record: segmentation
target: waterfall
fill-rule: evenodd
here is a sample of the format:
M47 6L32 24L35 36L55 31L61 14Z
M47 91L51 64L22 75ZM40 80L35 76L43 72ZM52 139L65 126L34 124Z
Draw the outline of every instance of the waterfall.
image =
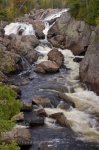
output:
M64 74L64 76L61 75L61 77L57 79L57 78L57 76L53 76L49 77L51 78L50 80L54 81L53 78L56 78L56 82L60 80L63 80L64 86L68 87L69 91L69 93L61 93L63 94L71 101L75 104L75 108L72 108L68 110L65 110L57 108L45 108L45 110L48 116L55 113L59 112L63 113L67 120L72 130L85 139L97 142L99 142L99 131L98 122L96 117L98 116L99 118L99 96L98 96L93 92L88 90L82 86L82 84L79 79L79 63L75 62L74 63L74 58L76 58L70 50L66 49L62 50L63 49L58 48L59 52L60 50L64 56L64 64L68 70L69 70L67 74ZM40 62L48 60L48 58L47 54L51 51L51 47L49 46L48 45L47 37L49 29L52 27L56 20L56 19L60 17L63 13L68 11L68 9L64 9L56 13L54 13L44 18L43 21L45 25L45 29L43 31L44 35L45 33L45 38L44 40L40 40L41 43L35 49L36 51L40 53L40 55L36 63L40 63ZM11 23L5 27L5 35L9 35L13 33L15 34L19 34L17 33L22 32L22 35L35 35L35 32L33 27L31 24L21 23ZM52 119L47 118L45 121L48 126L56 128L55 121ZM26 63L27 70L31 71L29 70L32 68L24 58L23 57L22 61ZM51 20L54 20L54 23L49 24ZM37 84L39 90L39 84L36 80ZM73 90L72 94L71 92L71 87ZM39 95L39 91L38 89L38 93ZM67 102L65 98L64 100ZM21 72L20 77L22 74ZM22 73L25 74L25 72Z
M45 35L45 41L47 41L47 36L49 29L53 26L55 22L55 20L53 24L52 22L50 26L50 24L49 21L59 18L63 13L68 11L68 9L64 9L56 13L50 15L44 18L44 21L43 19L45 26L45 30L44 28L43 32Z
M27 23L22 23L16 22L18 23L12 23L8 25L4 28L5 32L5 35L16 34L29 35L35 35L35 32L33 28L32 24L27 24L29 23L25 24Z

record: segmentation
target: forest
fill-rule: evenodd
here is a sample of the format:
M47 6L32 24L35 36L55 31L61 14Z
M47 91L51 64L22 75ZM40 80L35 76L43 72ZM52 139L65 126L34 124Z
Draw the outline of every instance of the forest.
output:
M16 17L22 15L22 14L27 13L32 9L34 8L38 9L43 8L43 9L52 8L64 8L69 7L72 15L73 16L77 19L84 20L88 23L94 25L99 24L99 0L60 0L62 1L58 0L0 0L0 19L7 20L12 20Z

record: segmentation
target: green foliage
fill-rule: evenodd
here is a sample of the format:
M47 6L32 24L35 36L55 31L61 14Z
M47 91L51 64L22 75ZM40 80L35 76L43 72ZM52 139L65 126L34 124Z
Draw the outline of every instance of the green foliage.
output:
M0 147L1 150L20 150L19 146L16 144L17 143L13 141L11 144L7 144L3 143Z
M67 3L67 4L70 8L70 11L72 15L73 16L78 19L84 20L88 23L92 25L96 25L98 23L99 13L99 0L68 0Z
M20 102L17 100L16 99L17 95L12 89L5 85L0 85L0 136L1 136L2 132L5 132L10 130L14 125L15 124L11 119L13 116L20 112ZM0 140L0 149L7 150L11 150L11 149L15 150L19 150L19 149L16 144L15 142L10 144L3 144ZM15 149L14 147L15 145Z
M13 116L19 112L20 110L20 105L18 100L16 100L17 95L16 94L13 90L6 86L0 86L0 119L10 120L12 117Z

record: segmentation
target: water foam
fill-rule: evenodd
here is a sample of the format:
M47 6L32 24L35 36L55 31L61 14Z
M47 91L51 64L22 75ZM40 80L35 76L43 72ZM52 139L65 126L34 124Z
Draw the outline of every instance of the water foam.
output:
M35 32L33 28L32 24L27 24L29 23L25 24L27 23L22 23L16 22L18 23L12 23L8 25L4 28L5 32L5 35L16 34L18 34L19 30L23 30L23 31L22 35L35 35Z

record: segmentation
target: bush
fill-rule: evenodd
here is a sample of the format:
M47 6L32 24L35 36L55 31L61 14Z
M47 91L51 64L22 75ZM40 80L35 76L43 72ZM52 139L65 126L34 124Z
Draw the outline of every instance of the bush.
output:
M16 123L12 121L11 118L15 115L20 112L20 103L17 99L16 101L17 95L12 89L7 86L3 85L0 85L0 137L2 133L2 132L6 132L10 130L15 124ZM0 141L0 142L0 149L3 150L1 149L6 150L19 150L19 149L16 143L14 142L10 143L12 144L7 144L7 145L1 142L3 141Z

